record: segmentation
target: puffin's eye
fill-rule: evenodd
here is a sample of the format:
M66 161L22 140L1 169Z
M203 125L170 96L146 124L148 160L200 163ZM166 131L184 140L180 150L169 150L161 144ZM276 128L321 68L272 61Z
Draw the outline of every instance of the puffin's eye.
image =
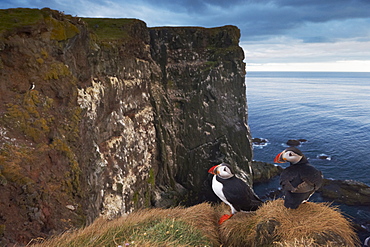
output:
M289 155L290 156L294 155L290 152Z

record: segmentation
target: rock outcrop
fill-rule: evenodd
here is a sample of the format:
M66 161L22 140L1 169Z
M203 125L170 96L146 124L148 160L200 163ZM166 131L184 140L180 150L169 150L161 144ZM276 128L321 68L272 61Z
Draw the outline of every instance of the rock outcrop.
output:
M161 83L152 86L152 94L156 111L156 126L160 149L161 166L158 175L161 180L179 187L184 188L189 192L184 203L204 200L210 192L211 185L204 184L205 173L211 166L224 161L236 167L238 172L250 185L252 183L249 165L252 154L248 128L246 124L246 90L244 81L245 75L244 55L242 49L238 46L239 32L235 27L226 26L222 28L205 29L201 28L154 28L150 29L152 56L161 69ZM168 197L168 193L164 190L163 196Z
M269 163L258 161L252 161L252 167L251 165L253 176L253 183L262 183L267 182L272 178L278 175L285 169L280 166Z
M347 180L325 179L324 177L322 186L318 189L317 193L320 193L325 201L333 201L337 203L349 205L364 206L370 205L370 187L362 182L351 180ZM280 175L283 170L284 169L280 166L268 163L257 161L252 161L252 165L253 183L265 183L276 176ZM282 196L282 192L279 187L275 190L270 192L270 195L261 195L262 197L273 198Z
M238 44L240 33L236 27L230 26L215 28L147 28L143 21L131 19L91 19L68 16L50 9L11 9L0 11L4 25L0 25L0 152L0 226L1 244L14 243L26 243L34 237L45 237L72 227L76 227L92 222L99 214L110 218L129 213L138 208L154 206L163 207L176 205L180 203L190 205L210 198L207 170L211 165L224 161L230 163L247 182L251 183L250 163L252 155L249 131L247 125L244 54Z
M358 181L350 180L342 180L324 179L323 184L319 191L323 197L327 200L332 200L338 203L349 205L366 206L370 206L370 186Z

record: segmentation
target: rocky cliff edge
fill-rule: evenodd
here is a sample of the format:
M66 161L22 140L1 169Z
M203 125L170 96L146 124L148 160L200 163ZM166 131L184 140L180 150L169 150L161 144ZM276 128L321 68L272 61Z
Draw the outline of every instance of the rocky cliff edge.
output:
M207 171L209 167L220 162L229 162L247 182L251 183L250 164L252 154L247 119L244 54L238 44L240 35L238 28L229 26L208 29L195 27L177 28L148 28L143 21L132 19L94 19L73 17L51 9L0 9L0 188L0 226L1 244L16 243L28 243L32 238L49 236L67 229L88 224L101 215L110 218L129 213L138 208L151 207L166 207L180 204L189 205L206 200L212 200Z

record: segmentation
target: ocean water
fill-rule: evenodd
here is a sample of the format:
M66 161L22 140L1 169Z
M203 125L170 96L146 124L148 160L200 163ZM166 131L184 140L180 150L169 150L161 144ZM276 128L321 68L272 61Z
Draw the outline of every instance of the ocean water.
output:
M370 186L370 73L322 72L248 72L246 79L247 87L248 123L253 137L263 138L268 140L267 146L254 146L254 160L272 163L275 156L287 147L286 142L290 139L306 139L307 141L298 147L309 159L311 164L323 172L325 178L358 180ZM351 207L340 204L340 208L352 217L359 223L370 227L370 207ZM255 188L257 195L265 192L270 188L278 186L277 179L269 183ZM317 157L324 154L328 159L321 159ZM323 201L317 197L312 200ZM289 164L280 164L284 167Z
M265 147L254 147L254 159L272 163L275 155L284 149L286 141L290 139L304 139L308 140L299 147L316 167L321 170L326 178L341 179L351 179L363 182L370 185L370 73L285 72L249 72L246 79L247 83L248 121L253 137L266 138L269 142ZM316 157L321 154L325 154L330 157L325 161Z

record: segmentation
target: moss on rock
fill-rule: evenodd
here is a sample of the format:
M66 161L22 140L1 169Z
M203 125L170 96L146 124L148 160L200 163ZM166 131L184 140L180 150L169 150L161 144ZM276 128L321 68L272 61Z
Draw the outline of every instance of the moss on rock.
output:
M52 40L63 41L73 37L76 35L80 32L78 28L67 20L62 21L54 19L52 16L49 16L45 18L45 22L48 24L51 29L51 33L50 37Z

